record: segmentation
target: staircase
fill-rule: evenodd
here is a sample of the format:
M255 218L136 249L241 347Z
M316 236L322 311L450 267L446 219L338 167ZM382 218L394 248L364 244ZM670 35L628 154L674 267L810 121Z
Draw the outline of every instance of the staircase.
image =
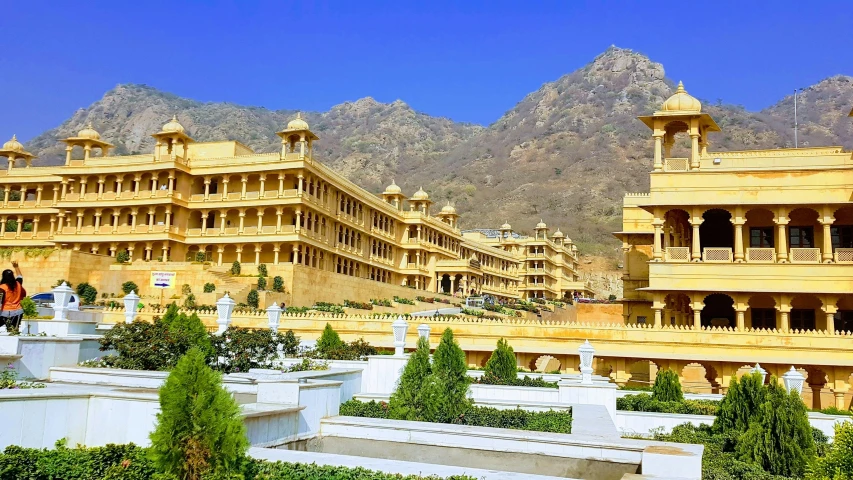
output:
M221 267L217 266L208 269L204 272L214 278L213 283L217 285L216 292L228 292L230 297L238 303L245 302L247 294L253 287L254 283L250 283L258 280L248 277L234 277L229 273L230 267ZM239 280L246 280L244 282Z

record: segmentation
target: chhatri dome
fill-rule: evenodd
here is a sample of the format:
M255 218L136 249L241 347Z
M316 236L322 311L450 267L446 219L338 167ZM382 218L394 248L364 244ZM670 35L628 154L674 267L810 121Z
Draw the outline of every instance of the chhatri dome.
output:
M402 192L401 188L396 184L394 180L392 180L392 183L386 187L385 191L383 193L388 195L392 195L401 194Z
M447 203L443 208L442 206L441 212L442 214L453 215L457 214L457 210L449 203Z
M686 112L697 113L701 112L701 103L695 98L687 93L682 82L679 82L675 93L664 102L660 111L667 112Z
M21 153L24 152L23 146L16 138L15 134L11 139L3 144L2 150L8 151L12 151Z
M429 200L429 195L424 191L422 187L419 188L419 189L412 197L413 200L423 200L421 201Z
M100 140L100 136L98 132L93 129L91 122L89 122L84 129L78 132L77 138L82 138L94 140Z
M565 235L561 232L559 227L553 235L553 238L565 238Z
M290 121L287 125L287 130L309 130L309 125L302 119L301 112L298 112L296 118Z
M511 230L512 228L510 224L509 223L505 223L499 228L502 230Z
M547 226L540 218L540 222L536 225L535 229L546 229L547 227Z
M177 120L176 115L174 115L172 119L161 128L162 132L173 133L184 133L185 129Z

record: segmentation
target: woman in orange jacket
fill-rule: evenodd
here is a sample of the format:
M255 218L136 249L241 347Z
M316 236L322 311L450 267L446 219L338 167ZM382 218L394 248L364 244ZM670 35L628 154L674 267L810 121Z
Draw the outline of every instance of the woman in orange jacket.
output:
M5 326L9 330L18 329L23 316L23 310L20 302L27 296L26 291L23 286L23 277L17 262L13 260L12 265L15 271L8 269L4 270L0 279L0 294L2 294L2 307L0 307L0 327Z

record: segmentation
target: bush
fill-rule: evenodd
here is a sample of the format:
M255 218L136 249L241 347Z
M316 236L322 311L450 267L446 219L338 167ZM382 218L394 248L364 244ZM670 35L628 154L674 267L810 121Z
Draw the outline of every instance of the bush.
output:
M38 317L38 310L36 305L34 301L29 297L24 297L20 303L23 310L24 318L34 318Z
M419 302L430 303L434 303L434 298L428 298L421 296L417 296L416 299Z
M467 366L465 360L465 355L455 340L451 329L447 328L443 333L441 341L435 351L433 358L432 372L424 382L423 388L424 404L423 416L425 420L434 422L449 423L458 417L470 407L470 401L467 396L468 388L471 380L467 375Z
M343 314L344 312L343 307L338 305L326 302L316 302L312 309L322 312L325 312L337 314Z
M708 400L662 401L654 399L653 395L645 394L639 394L637 395L627 395L617 399L617 410L647 412L680 414L701 415L717 415L720 405L720 401Z
M517 371L518 373L517 361L512 348L505 339L501 338L497 343L497 347L493 352L485 367L484 377L489 377L489 381L493 381L497 384L508 385L517 380Z
M344 307L349 308L368 310L372 310L374 306L370 303L358 302L354 301L346 300L344 302Z
M800 477L804 474L807 464L815 458L815 445L807 415L807 410L799 395L794 392L789 392L776 381L775 377L771 377L770 382L766 388L765 401L761 404L755 420L750 425L747 431L738 439L736 452L742 460L761 466L765 471L775 475Z
M472 406L450 421L445 423L474 426L560 433L571 433L571 413L567 411L556 411L534 412L520 409L510 410L501 410L489 407L480 407ZM341 404L340 409L340 415L370 418L401 419L394 416L395 410L388 404L384 402L363 402L353 399Z
M260 263L257 268L258 270L258 275L261 277L267 277L268 275L268 270L266 264Z
M266 290L267 286L267 281L265 277L258 277L257 288L257 290L263 291Z
M390 300L386 299L371 299L370 302L373 305L377 306L392 307L392 304Z
M415 303L413 300L396 296L393 297L394 302L398 303L399 304L414 305Z
M239 261L234 261L230 270L231 275L239 275L241 271L241 265Z
M76 291L81 300L83 304L94 304L97 300L98 293L96 289L88 283L85 282L77 285Z
M483 317L485 314L485 312L480 310L476 310L465 308L463 307L461 310L461 314L466 315L477 317Z
M300 341L299 337L295 336L294 332L292 330L288 330L282 337L280 341L282 354L289 356L293 356L297 354L299 349Z
M206 293L210 293L215 292L216 286L215 288L215 284L209 282L204 284L203 288L203 292Z
M282 277L280 276L274 276L273 279L272 290L275 292L284 292L284 282Z
M344 347L344 343L336 332L329 323L327 323L320 337L316 343L316 349L318 353L323 354L331 351L340 349Z
M64 279L59 279L52 285L51 289L55 288L59 286L63 283L65 283L67 284L69 288L74 288L73 284L72 283L67 281Z
M720 410L713 426L716 433L732 430L739 433L744 432L749 428L751 422L757 419L761 406L764 402L766 390L763 384L761 375L757 373L752 373L742 376L739 380L733 377L726 395L720 405Z
M23 448L18 446L10 446L0 453L0 471L3 479L120 480L170 480L176 478L157 474L150 456L150 449L138 447L132 444L120 445L109 444L103 447L69 449L58 441L55 450ZM441 480L437 477L389 474L358 468L253 460L247 460L241 478L259 480L310 480L314 479L335 480ZM446 480L477 480L472 477L454 475ZM211 475L205 480L216 480L224 477Z
M161 411L157 415L157 425L151 435L151 458L159 471L185 479L200 480L205 474L229 475L241 472L249 444L246 435L246 429L240 416L240 408L229 392L223 388L220 375L207 367L204 353L194 347L183 357L169 375L159 393Z
M188 284L183 284L181 288L181 294L186 296L192 294L192 290L190 285Z
M431 374L430 357L430 346L427 338L419 338L416 349L408 359L395 390L391 396L389 404L392 418L404 420L422 420L425 404L423 385L426 379Z
M191 292L185 299L183 304L184 308L191 309L196 307L196 299L195 297Z
M659 369L656 376L652 391L652 399L662 402L679 402L684 401L682 390L678 376L675 371L668 369Z
M550 382L537 377L530 377L525 375L523 378L517 378L507 381L500 380L490 375L484 375L475 381L477 383L491 385L502 385L528 387L551 388L559 388L557 381Z
M202 251L197 251L194 258L195 262L202 263L206 261L207 260L206 253Z
M277 359L279 346L283 343L283 338L269 329L260 329L254 330L239 328L231 325L220 335L212 336L212 345L215 351L216 369L225 373L247 372L252 368L262 368L266 369L273 368L273 362Z
M116 258L116 262L119 263L128 263L130 260L130 255L128 251L126 250L122 250L117 253Z
M823 457L818 457L808 470L806 476L806 480L853 480L853 423L849 422L836 423L834 427L835 435L833 443L826 447L826 451Z
M259 295L257 289L251 289L247 295L247 304L254 308L259 308Z
M139 287L132 281L127 281L122 284L121 288L122 292L126 295L133 291L137 294L139 294Z

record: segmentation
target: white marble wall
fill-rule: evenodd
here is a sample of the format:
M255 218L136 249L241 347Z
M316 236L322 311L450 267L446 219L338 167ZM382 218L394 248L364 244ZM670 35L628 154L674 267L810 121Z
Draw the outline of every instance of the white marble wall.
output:
M390 396L395 389L404 368L408 360L408 355L402 356L380 355L368 357L367 367L363 373L361 390L361 394L384 396Z
M42 380L49 378L49 368L56 366L72 366L77 364L79 360L80 346L83 339L68 337L16 336L0 336L0 353L21 355L22 357L17 364L16 370L21 378L30 378Z
M471 399L475 402L488 402L492 401L509 402L534 403L545 403L554 404L559 402L559 390L555 388L537 387L520 387L496 385L471 384L469 392Z

